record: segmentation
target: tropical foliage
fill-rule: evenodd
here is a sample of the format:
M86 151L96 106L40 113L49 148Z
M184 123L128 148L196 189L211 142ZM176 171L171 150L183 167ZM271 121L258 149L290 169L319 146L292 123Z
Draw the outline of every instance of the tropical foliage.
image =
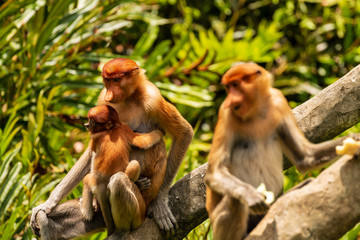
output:
M217 0L212 2L175 0L114 1L82 0L9 0L0 2L0 239L30 239L34 237L29 226L29 217L32 208L46 200L50 192L76 161L89 138L83 126L88 109L96 104L97 96L102 87L100 72L102 65L110 59L117 57L129 57L135 60L147 71L147 75L159 88L164 96L174 104L195 129L195 137L178 174L177 179L205 162L217 117L217 110L224 97L224 91L219 83L220 76L236 61L255 61L269 69L275 77L274 85L283 91L293 107L305 101L346 73L360 62L360 28L358 24L360 8L356 1L338 0L277 0L237 1ZM187 239L212 239L207 221L188 235ZM285 190L303 179L293 168L285 173ZM344 239L356 239L359 229L357 225ZM81 195L81 185L67 197L71 199ZM102 238L97 234L93 239Z

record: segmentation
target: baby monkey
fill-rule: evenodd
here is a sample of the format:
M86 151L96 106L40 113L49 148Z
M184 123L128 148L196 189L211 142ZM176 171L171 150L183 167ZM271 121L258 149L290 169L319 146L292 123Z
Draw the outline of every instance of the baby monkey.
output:
M139 134L132 131L129 126L119 120L116 110L110 106L106 105L101 105L90 109L88 113L88 118L89 122L85 124L91 135L89 144L92 150L95 154L91 164L91 172L84 177L83 182L83 196L81 204L81 212L86 220L91 220L94 215L94 211L92 203L94 193L100 206L105 222L108 236L112 234L115 230L125 231L129 231L140 226L145 219L146 209L146 205L139 189L134 182L139 178L141 170L139 162L135 160L129 161L129 153L133 145L144 150L150 148L162 139L163 133L159 130L155 130L149 133ZM112 182L117 182L116 186L110 186ZM117 181L111 181L111 178L117 178ZM117 194L109 194L109 191L113 191ZM122 201L122 205L117 203Z

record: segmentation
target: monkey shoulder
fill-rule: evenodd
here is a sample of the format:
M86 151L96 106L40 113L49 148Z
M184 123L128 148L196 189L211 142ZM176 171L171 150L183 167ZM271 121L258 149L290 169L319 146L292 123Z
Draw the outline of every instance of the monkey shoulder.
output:
M272 104L273 108L275 108L275 110L279 111L282 113L283 113L291 111L288 102L285 97L280 90L273 88L272 87L270 91L271 95L271 99L270 101Z
M277 127L283 123L286 119L292 118L292 111L286 99L280 90L272 88L271 90L270 105L270 110L269 112L271 115L269 119L271 119L271 125L273 129L277 129Z
M126 124L122 122L121 126L118 126L109 131L107 131L103 134L102 143L100 144L101 148L101 150L110 154L115 151L120 151L129 149L130 144L128 142L128 138L132 137L133 132L130 127Z
M151 82L149 81L147 81L143 84L145 85L143 103L144 103L145 111L150 112L155 109L155 108L159 101L161 101L162 97L160 92L158 88Z
M178 111L175 106L165 100L161 94L158 88L152 83L148 82L146 86L146 90L144 92L144 106L149 122L150 120L154 126L159 127L167 127L171 124L175 124L177 126L182 125L185 121L182 117ZM172 130L171 128L167 130Z

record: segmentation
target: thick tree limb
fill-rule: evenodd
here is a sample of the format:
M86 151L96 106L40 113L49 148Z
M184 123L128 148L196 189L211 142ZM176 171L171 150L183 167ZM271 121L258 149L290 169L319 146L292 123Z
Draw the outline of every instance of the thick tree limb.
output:
M313 239L323 240L332 239L338 239L344 234L360 220L360 192L360 157L344 156L330 167L322 172L315 180L301 188L287 193L278 199L255 229L249 234L246 240L288 239L294 239L298 240Z
M294 236L309 236L316 239L333 239L340 235L360 220L360 207L355 203L360 201L358 180L360 176L360 161L349 160L347 156L326 170L314 181L299 190L295 190L283 196L273 205L265 218L251 234L249 240L256 236L256 239L269 239L264 236L271 236L270 240L279 235L279 239L292 239L283 237L283 228L293 229ZM360 121L360 65L349 73L308 101L293 110L295 116L301 129L310 140L316 142L332 138L353 125ZM182 239L192 229L208 217L205 208L205 187L203 181L207 165L204 164L180 180L170 189L170 206L180 226L174 235L168 239ZM153 219L147 219L142 227L130 234L127 239L165 239ZM65 235L68 226L60 226L55 224L68 216L62 212L60 204L45 222L56 225L56 231L60 234ZM97 219L97 221L85 223L77 220L72 227L81 229L81 233L89 232L95 228L99 229L104 227L103 222ZM300 216L295 220L289 217L296 215ZM78 208L78 204L74 202L73 207ZM80 214L77 208L75 212ZM288 209L283 208L288 205Z
M293 113L301 130L305 133L306 137L313 142L319 142L333 138L360 121L360 65L359 65L336 82L324 89L314 97L294 109Z
M179 227L176 232L176 236L171 236L167 239L182 239L195 227L208 218L205 208L205 195L206 193L203 178L208 164L204 164L182 178L173 185L170 191L169 205L174 215L178 222ZM130 234L127 239L132 240L144 239L151 240L163 239L162 234L154 221L147 218L143 226Z

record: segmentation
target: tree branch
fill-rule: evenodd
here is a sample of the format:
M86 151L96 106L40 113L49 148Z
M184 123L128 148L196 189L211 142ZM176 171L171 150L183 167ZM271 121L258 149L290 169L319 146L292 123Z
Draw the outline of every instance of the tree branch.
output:
M294 109L293 113L301 130L305 133L306 137L313 142L320 142L333 138L360 121L360 106L359 102L360 98L360 65L354 68L354 69L337 81L323 90L318 94L309 100Z
M245 240L288 239L294 239L298 240L307 239L338 239L346 233L351 228L360 221L360 208L359 204L360 200L360 185L358 184L360 180L360 157L344 156L327 169L322 172L315 180L301 188L288 192L278 199L271 207L269 211L262 220L248 236Z

